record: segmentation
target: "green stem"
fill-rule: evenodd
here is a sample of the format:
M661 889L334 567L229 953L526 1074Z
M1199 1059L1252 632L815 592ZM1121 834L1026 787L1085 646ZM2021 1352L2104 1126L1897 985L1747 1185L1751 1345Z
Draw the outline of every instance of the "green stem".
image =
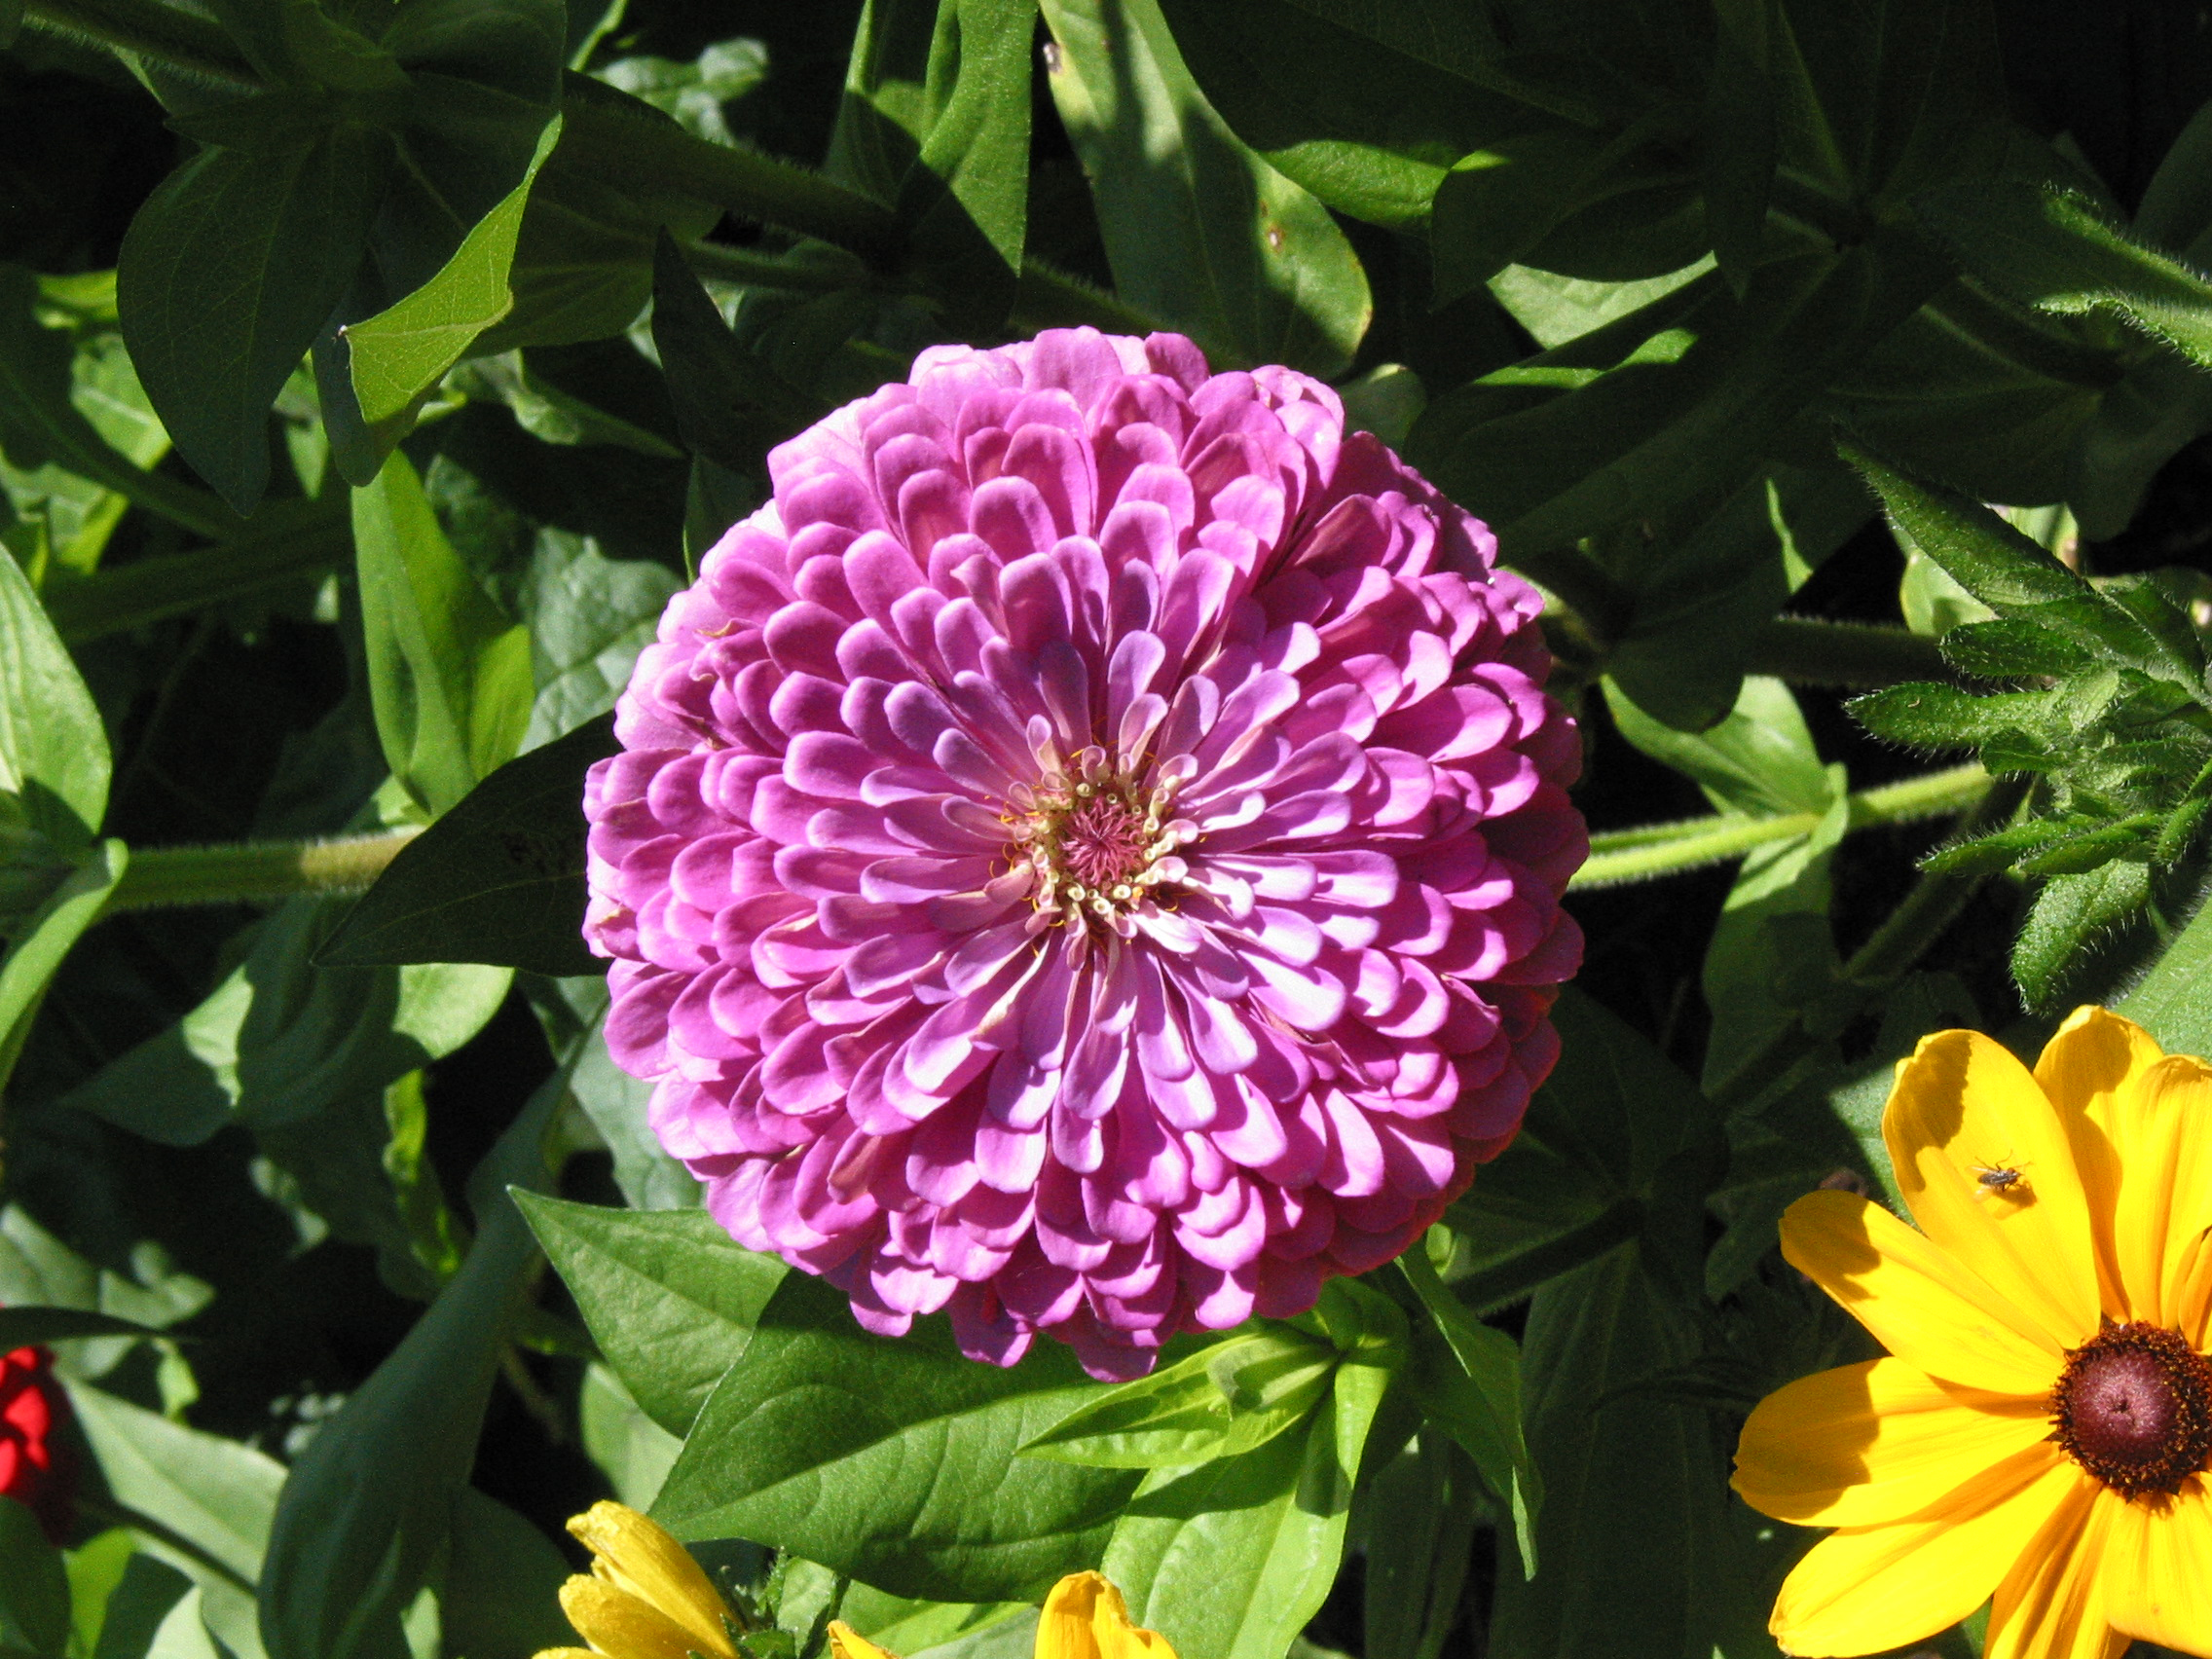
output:
M87 40L112 50L157 60L172 68L235 86L258 90L263 84L221 27L210 19L151 0L27 0L22 18L29 26Z
M841 291L867 284L866 273L855 270L834 270L798 263L785 256L758 252L709 241L683 243L684 259L701 275L743 285L811 292Z
M1749 673L1773 676L1796 683L1860 688L1877 688L1915 680L1944 680L1952 675L1934 640L1900 628L1778 615L1755 636L1746 667Z
M58 632L74 645L175 616L193 613L212 605L249 599L319 573L349 560L352 548L343 499L326 502L273 502L230 539L186 553L153 556L83 578L55 576L41 595Z
M643 119L608 98L584 77L570 74L563 107L564 125L555 164L647 197L675 193L718 205L743 216L846 247L880 265L893 261L903 237L895 215L877 203L793 164L696 137L669 121Z
M1982 874L1924 873L1906 898L1841 969L1838 985L1856 994L1860 1008L1896 985L1959 916L1987 877ZM1781 1028L1706 1091L1714 1105L1729 1113L1756 1105L1780 1078L1819 1045L1822 1037L1801 1017ZM2032 780L2014 775L1996 781L1964 817L1962 827L1971 835L2011 817L2025 796Z
M266 901L305 894L345 894L365 891L418 832L413 830L321 841L288 841L133 849L126 874L108 903L107 913L163 906Z
M1592 837L1592 857L1570 881L1570 889L1577 890L1646 880L1743 856L1761 845L1808 833L1819 826L1823 814L1805 812L1758 818L1726 815L1602 832ZM1851 830L1917 821L1966 810L1984 796L1991 780L1978 764L1969 764L1854 793L1849 800Z

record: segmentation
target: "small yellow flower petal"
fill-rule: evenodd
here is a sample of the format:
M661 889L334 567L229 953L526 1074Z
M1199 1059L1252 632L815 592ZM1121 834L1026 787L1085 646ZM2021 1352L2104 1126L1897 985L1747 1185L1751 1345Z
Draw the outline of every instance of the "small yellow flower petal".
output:
M2108 1556L2114 1569L2108 1581L2109 1616L2114 1627L2142 1640L2189 1653L2212 1653L2212 1502L2201 1475L2189 1478L2171 1497L2124 1503L2116 1517Z
M2113 1231L2116 1267L2131 1317L2166 1327L2178 1327L2189 1254L2196 1236L2212 1222L2212 1069L2194 1057L2175 1054L2132 1078L2113 1100L2110 1131L2121 1167L2120 1195Z
M1924 1235L1954 1259L1969 1264L2059 1348L2077 1346L2099 1329L2100 1296L2088 1208L2067 1133L2040 1083L2007 1049L1978 1032L1956 1030L1932 1035L1899 1069L1882 1123L1901 1195ZM2009 1192L1993 1192L1981 1186L1981 1170L2015 1169L2021 1178Z
M1961 1620L1988 1597L2026 1545L2083 1478L2055 1448L2046 1445L2021 1454L1990 1470L1932 1518L1900 1524L1838 1530L1813 1548L1790 1573L1778 1597L1769 1629L1787 1653L1808 1657L1874 1654L1926 1639Z
M724 1623L724 1603L703 1569L671 1534L642 1514L619 1503L604 1500L568 1522L569 1530L594 1552L593 1572L612 1588L636 1598L688 1632L692 1648L710 1659L736 1659Z
M2127 1317L2113 1253L2112 1224L2118 1206L2121 1162L2110 1136L2114 1098L2135 1079L2165 1056L2156 1041L2136 1024L2094 1005L2077 1010L2051 1038L2038 1060L2034 1074L2054 1106L2072 1143L2077 1171L2083 1183L2098 1246L2099 1271L2106 1311L2120 1321Z
M533 1659L604 1659L589 1648L571 1647L556 1647L540 1650L533 1656Z
M1783 1253L1899 1357L1936 1378L1999 1394L2046 1397L2063 1366L2063 1348L1975 1273L1872 1201L1847 1192L1818 1191L1797 1199L1780 1224Z
M1034 1652L1036 1659L1177 1659L1172 1646L1160 1634L1133 1625L1121 1592L1097 1572L1082 1572L1061 1578L1047 1598L1039 1624Z
M2047 1406L2041 1399L1988 1394L1938 1382L1901 1360L1887 1358L1803 1377L1760 1402L1742 1430L1732 1486L1755 1510L1802 1525L1857 1527L1903 1520L1969 1484L1985 1469L2048 1437Z
M2079 1482L1995 1591L1983 1659L2118 1659L2130 1640L2109 1628L2104 1572L2110 1530L2124 1501L2090 1480Z
M610 1659L682 1659L701 1646L695 1637L659 1609L595 1577L578 1574L568 1579L560 1592L561 1606L573 1627L597 1652Z
M841 1621L833 1621L827 1627L832 1659L894 1659L887 1651L866 1641Z
M2212 1230L2206 1231L2185 1248L2175 1271L2175 1281L2169 1296L2178 1312L2177 1324L2184 1337L2200 1352L2212 1345Z

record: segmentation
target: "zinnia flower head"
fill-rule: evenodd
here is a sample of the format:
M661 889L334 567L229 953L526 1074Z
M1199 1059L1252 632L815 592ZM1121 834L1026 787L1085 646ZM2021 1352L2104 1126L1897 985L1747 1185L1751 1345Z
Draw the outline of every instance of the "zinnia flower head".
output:
M1178 1659L1174 1649L1160 1634L1133 1625L1120 1590L1097 1572L1081 1572L1063 1577L1047 1597L1038 1627L1033 1659ZM839 1620L829 1626L830 1659L895 1659L887 1651L861 1638Z
M590 1647L542 1649L537 1659L738 1659L727 1605L702 1567L673 1536L644 1515L619 1503L603 1500L569 1521L568 1530L593 1552L592 1572L569 1577L559 1594L564 1612Z
M43 1347L27 1346L0 1354L0 1495L19 1502L38 1518L44 1530L57 1544L67 1536L73 1517L73 1471L60 1444L60 1430L67 1412L65 1398L52 1369L52 1355Z
M999 350L931 349L904 382L846 407L769 456L775 498L720 540L666 613L617 708L623 752L589 776L591 943L613 962L608 1041L622 1065L654 1083L652 1126L706 1184L708 1208L741 1241L833 1281L870 1331L901 1335L916 1314L947 1308L965 1351L1008 1365L1049 1330L1105 1378L1142 1373L1170 1334L1309 1309L1325 1276L1365 1272L1398 1255L1509 1139L1557 1051L1547 1010L1581 946L1557 899L1588 844L1565 792L1580 761L1574 726L1546 696L1536 593L1493 565L1493 537L1368 434L1347 435L1336 394L1286 368L1213 375L1189 340L1068 331Z
M2165 1055L2143 1030L2097 1008L2080 1010L2047 1045L2032 1074L1998 1044L1967 1030L1931 1036L1901 1067L1883 1123L1899 1188L1919 1232L1861 1197L1824 1190L1798 1200L1783 1219L1783 1253L1880 1339L1893 1356L1806 1377L1761 1402L1741 1436L1734 1486L1753 1507L1780 1519L1838 1529L1804 1557L1781 1590L1770 1628L1788 1653L1855 1656L1918 1642L1993 1599L1984 1659L2118 1659L2134 1637L2193 1653L2212 1654L2212 1364L2203 1356L2212 1318L2212 1067L2194 1057Z

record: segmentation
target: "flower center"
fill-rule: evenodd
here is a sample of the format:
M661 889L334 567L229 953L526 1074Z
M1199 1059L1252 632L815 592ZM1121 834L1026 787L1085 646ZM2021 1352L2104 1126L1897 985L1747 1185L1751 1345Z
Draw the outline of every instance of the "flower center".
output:
M1041 910L1095 916L1127 933L1126 911L1149 897L1158 884L1182 879L1187 869L1175 849L1196 838L1197 828L1186 820L1168 818L1175 780L1164 781L1146 789L1108 770L1102 751L1090 750L1080 756L1071 776L1054 776L1014 801L1008 819L1014 842L1010 855L1030 864L1038 874L1035 903Z
M2051 1398L2055 1439L2077 1463L2123 1497L2174 1491L2186 1477L2203 1468L2212 1453L2212 1367L2178 1332L2139 1322L2108 1327L2090 1342L2072 1351Z

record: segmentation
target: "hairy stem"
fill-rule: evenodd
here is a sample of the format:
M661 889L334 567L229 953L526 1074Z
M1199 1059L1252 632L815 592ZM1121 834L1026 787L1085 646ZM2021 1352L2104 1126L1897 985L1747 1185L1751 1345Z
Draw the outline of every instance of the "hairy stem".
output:
M695 137L671 122L644 119L578 84L583 79L571 74L556 163L619 188L645 194L678 193L750 218L848 248L878 264L895 260L903 234L892 211L867 198L793 164Z
M134 849L125 877L108 903L108 912L164 906L266 901L305 894L342 894L365 891L419 830L403 830L377 834L319 841L287 841Z
M1743 856L1758 846L1811 832L1821 823L1821 814L1807 812L1761 818L1722 815L1594 834L1590 860L1569 883L1572 891L1654 878ZM1984 796L1991 781L1979 764L1969 764L1854 793L1850 798L1850 828L1855 830L1915 821L1964 811Z
M1943 680L1952 675L1934 640L1899 628L1784 615L1773 618L1755 637L1746 668L1749 673L1773 676L1794 683L1871 689L1916 680Z

